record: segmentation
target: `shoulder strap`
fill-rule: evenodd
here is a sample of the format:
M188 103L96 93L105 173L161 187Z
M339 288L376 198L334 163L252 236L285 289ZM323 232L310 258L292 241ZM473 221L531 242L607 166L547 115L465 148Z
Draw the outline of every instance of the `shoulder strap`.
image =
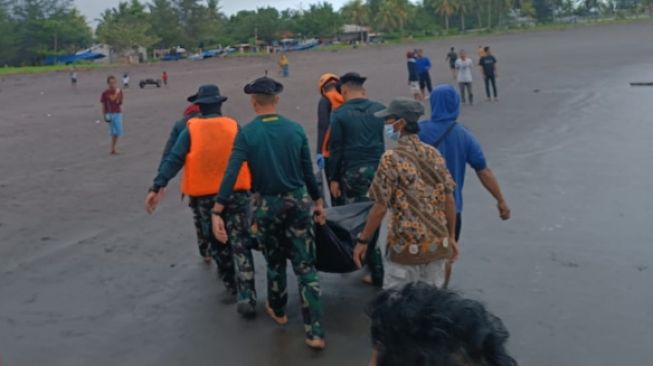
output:
M443 134L443 135L438 138L432 145L437 149L439 146L448 136L453 130L456 127L457 123L456 121L455 121L451 123L451 124Z

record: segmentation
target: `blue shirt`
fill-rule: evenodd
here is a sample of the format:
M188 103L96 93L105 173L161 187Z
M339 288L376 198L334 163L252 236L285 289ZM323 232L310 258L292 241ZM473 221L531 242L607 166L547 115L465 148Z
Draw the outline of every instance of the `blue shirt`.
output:
M417 66L418 70L418 73L421 75L429 72L431 68L431 63L429 58L427 57L421 57L416 59Z
M459 123L440 144L438 149L445 159L447 167L456 184L454 192L457 213L461 213L463 208L463 203L462 190L464 185L466 166L468 164L476 171L484 170L487 166L486 160L481 145L472 133ZM420 124L420 129L419 137L423 142L432 146L446 131L453 121L441 122L425 121Z

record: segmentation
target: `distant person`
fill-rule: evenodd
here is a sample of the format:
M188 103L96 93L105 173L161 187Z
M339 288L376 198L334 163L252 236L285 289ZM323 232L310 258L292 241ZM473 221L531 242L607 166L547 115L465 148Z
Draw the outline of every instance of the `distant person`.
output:
M422 100L422 94L420 90L419 83L419 74L418 67L415 56L414 52L410 51L406 55L407 60L408 78L408 83L411 93L414 97L418 101Z
M462 104L466 103L466 93L467 93L469 104L473 104L472 78L473 63L472 59L467 57L465 50L460 50L460 57L457 59L455 64L457 73L457 78L460 90L460 95L462 99Z
M424 101L427 91L429 95L432 91L432 83L430 74L430 70L432 66L429 58L425 56L422 49L418 49L416 52L417 59L416 60L418 68L420 90L422 95L422 99Z
M279 58L278 60L278 64L280 71L281 75L285 78L289 77L289 66L290 64L288 56L284 53L282 53Z
M451 47L449 52L446 57L447 62L448 61L454 80L456 79L456 61L458 58L458 56L456 52L454 47Z
M481 67L483 73L486 93L487 101L491 101L490 86L492 87L493 96L495 101L498 101L496 82L497 72L496 66L497 62L496 58L492 55L489 45L485 49L485 56L481 57L479 64Z
M109 76L107 79L108 89L103 92L100 100L102 107L103 118L109 125L109 131L111 138L111 155L117 155L118 153L116 148L119 137L123 135L123 117L122 113L123 93L121 89L117 87L117 80L115 76Z
M440 287L444 285L446 277L446 261L455 261L458 254L455 238L456 214L453 192L455 184L446 167L445 162L437 149L421 142L417 134L419 130L418 120L424 113L424 106L420 102L405 98L399 98L392 101L387 109L377 112L375 116L385 119L386 136L398 142L397 146L384 153L369 191L369 199L375 203L368 216L367 223L358 238L354 251L354 262L360 267L374 234L380 226L387 211L391 213L388 228L387 247L382 249L386 254L384 289L400 289L410 282L422 282Z
M369 366L517 366L517 362L509 355L506 346L509 334L501 320L487 310L480 302L462 297L454 292L444 290L422 283L412 283L403 288L385 291L379 294L367 308L366 312L371 319L371 333L373 352Z
M480 143L472 133L457 121L460 111L460 98L458 92L450 85L440 85L435 88L430 98L432 114L430 120L420 124L421 129L419 136L422 141L437 148L442 154L446 161L447 166L456 184L454 193L457 215L456 240L459 239L462 226L463 194L463 189L465 181L466 166L471 165L485 189L493 196L496 202L499 215L502 220L508 220L511 215L510 209L502 193L498 182L493 172L489 167ZM451 267L450 264L447 268L447 285L451 274Z
M319 276L315 267L315 251L314 220L320 222L326 221L323 204L315 178L308 140L301 125L278 114L279 95L283 90L282 84L268 77L262 77L245 86L244 92L251 96L251 104L258 117L241 129L234 144L228 166L212 211L214 235L222 242L226 242L230 228L226 227L223 216L229 202L238 171L246 161L252 173L252 189L257 195L255 207L256 235L263 246L267 264L268 300L266 307L267 314L280 326L289 323L286 309L288 297L287 286L287 262L290 261L298 282L306 345L317 350L325 348L325 337L322 322L323 313L321 300Z
M350 72L340 77L341 90L345 103L337 110L332 113L331 120L331 135L329 147L331 154L327 173L332 197L337 199L343 197L346 204L369 201L368 192L374 178L381 157L385 151L384 130L384 120L375 116L375 113L385 108L382 104L368 99L364 84L367 79L355 72ZM366 283L381 287L383 283L383 263L380 249L376 248L368 259L368 264L371 274L363 279Z
M331 114L344 104L344 99L339 91L338 84L340 80L339 76L331 73L327 73L322 75L318 81L318 90L321 96L318 105L318 112L317 145L316 143L317 151L316 159L319 170L327 171L328 169L330 154L329 145L331 132L330 127ZM331 206L338 206L344 204L343 196L337 199L332 197Z
M481 45L479 45L477 49L477 51L479 58L484 57L486 55L485 51L485 47Z
M237 300L239 313L245 317L254 316L256 300L254 284L253 262L250 248L248 214L250 200L251 178L249 168L245 164L239 171L223 215L230 228L228 240L220 244L212 233L212 210L215 196L224 177L231 151L239 129L238 123L231 118L222 116L222 104L228 99L221 95L218 86L210 84L201 87L195 95L188 98L200 107L201 115L190 118L161 165L145 200L145 208L148 213L153 213L161 198L161 191L183 168L182 193L189 197L189 205L193 212L201 255L214 258L218 269L218 277L222 280L227 291L224 301L228 303Z
M128 87L129 89L130 78L128 73L125 73L123 76L123 88L127 89Z
M163 71L162 76L162 80L165 86L169 85L168 84L168 75L167 71Z
M76 70L74 69L70 71L70 78L71 84L74 88L77 84L78 80L78 75Z

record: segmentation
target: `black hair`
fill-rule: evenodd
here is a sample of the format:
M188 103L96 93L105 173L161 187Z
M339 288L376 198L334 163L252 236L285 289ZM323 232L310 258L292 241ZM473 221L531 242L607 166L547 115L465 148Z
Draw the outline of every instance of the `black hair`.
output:
M450 50L453 51L455 50L455 47L451 47Z
M199 106L201 115L205 116L210 115L222 115L221 106L222 108L222 103L216 103L212 104L198 104Z
M517 362L506 352L505 345L509 335L500 319L488 312L482 304L477 301L464 298L454 292L421 283L412 283L400 290L390 290L382 292L368 307L367 312L372 321L371 334L374 346L378 353L378 366L403 366L407 365L432 366L516 366Z
M111 82L113 80L117 80L115 76L113 75L109 75L111 76L108 76L106 80L107 84Z
M489 46L485 46L487 47L484 47L484 51L486 52L490 51L490 47Z
M359 91L364 89L364 82L354 81L349 81L345 83L340 86L346 86L351 89Z
M415 121L410 121L406 120L406 124L403 131L408 134L416 134L420 132L420 128L419 124Z

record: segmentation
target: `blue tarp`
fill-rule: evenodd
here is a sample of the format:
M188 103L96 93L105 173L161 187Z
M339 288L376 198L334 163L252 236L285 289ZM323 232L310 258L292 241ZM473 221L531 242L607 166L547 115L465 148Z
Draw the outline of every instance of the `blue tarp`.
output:
M68 55L55 55L47 56L43 62L44 65L64 64L68 64L83 61L91 61L101 59L107 57L103 54L99 53L90 51L86 51L81 53Z

